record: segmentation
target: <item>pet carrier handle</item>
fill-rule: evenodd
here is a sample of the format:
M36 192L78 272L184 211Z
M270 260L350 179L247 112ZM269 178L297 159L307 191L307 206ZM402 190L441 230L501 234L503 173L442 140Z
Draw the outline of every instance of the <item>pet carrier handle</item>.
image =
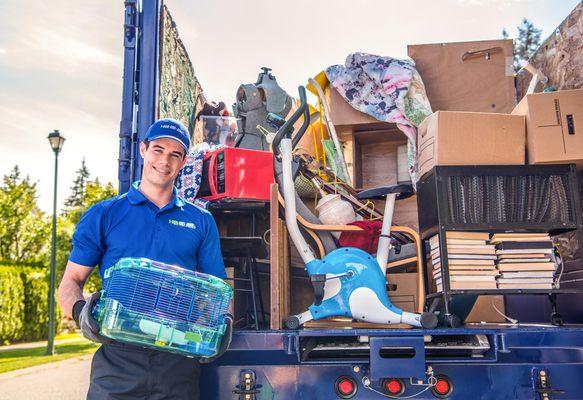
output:
M296 111L292 115L278 130L274 139L272 143L272 147L274 155L279 158L280 156L280 150L279 148L281 140L285 137L291 136L293 125L305 112L307 108L307 104L305 88L303 86L299 86L298 89L300 100L300 105ZM303 135L301 128L297 135ZM305 132L305 128L306 120L302 126Z
M212 196L217 196L218 192L216 186L216 170L215 166L218 152L213 152L211 155L209 165L209 170L208 174L210 190Z

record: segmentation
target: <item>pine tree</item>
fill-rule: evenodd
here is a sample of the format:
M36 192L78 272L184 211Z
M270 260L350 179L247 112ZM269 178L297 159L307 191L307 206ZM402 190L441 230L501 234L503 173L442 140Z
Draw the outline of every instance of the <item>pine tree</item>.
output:
M536 51L540 44L541 40L541 29L535 28L533 24L525 18L524 18L521 25L518 28L518 35L515 48L515 56L518 56L519 60L528 60L531 56Z
M4 175L0 189L0 260L6 260L19 262L26 261L37 261L40 253L48 243L47 239L50 235L50 226L49 221L37 205L38 194L36 183L31 181L29 177L22 178L19 169L16 165L9 175Z
M528 60L539 47L541 40L541 34L542 30L535 27L533 23L524 18L521 25L517 27L518 36L514 40L514 68L516 72L521 69L520 62L523 60ZM502 36L504 39L508 39L509 35L505 28L502 31Z
M64 204L65 205L66 213L72 209L83 205L87 183L90 173L87 167L85 161L83 157L81 167L76 171L77 175L71 187L71 194L66 200Z

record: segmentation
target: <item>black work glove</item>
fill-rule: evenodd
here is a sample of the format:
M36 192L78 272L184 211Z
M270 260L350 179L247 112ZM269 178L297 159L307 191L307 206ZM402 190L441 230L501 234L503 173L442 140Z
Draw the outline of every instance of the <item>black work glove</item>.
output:
M202 364L206 364L211 362L215 360L224 354L227 350L231 342L232 338L233 318L231 314L227 314L225 320L227 325L226 330L223 336L219 350L217 354L211 357L205 358L207 357L201 357L198 361Z
M98 343L103 343L108 344L114 341L104 336L99 333L99 327L97 322L92 315L92 311L95 305L99 300L101 295L100 291L92 294L82 307L78 315L78 319L77 321L75 310L82 301L75 304L73 312L74 318L78 323L84 337L89 340Z

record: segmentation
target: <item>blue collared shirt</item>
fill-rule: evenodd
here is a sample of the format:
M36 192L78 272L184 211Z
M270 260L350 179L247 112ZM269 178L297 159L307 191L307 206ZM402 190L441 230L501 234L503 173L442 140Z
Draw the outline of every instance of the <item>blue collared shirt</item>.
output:
M225 269L221 253L217 227L212 216L209 212L187 202L178 196L175 188L171 203L160 209L143 195L138 189L139 182L135 182L127 193L98 203L86 211L77 225L73 238L73 247L69 260L75 263L90 267L98 266L102 280L105 271L112 266L120 259L126 257L145 258L216 276L222 279L226 277Z

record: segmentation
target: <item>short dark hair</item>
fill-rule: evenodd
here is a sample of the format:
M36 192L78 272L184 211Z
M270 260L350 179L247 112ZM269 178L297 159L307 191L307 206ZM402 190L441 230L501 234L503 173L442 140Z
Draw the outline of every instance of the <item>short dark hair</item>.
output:
M144 139L143 142L145 145L147 150L149 148L150 140L146 139ZM187 152L184 148L183 159L186 157L187 153Z

